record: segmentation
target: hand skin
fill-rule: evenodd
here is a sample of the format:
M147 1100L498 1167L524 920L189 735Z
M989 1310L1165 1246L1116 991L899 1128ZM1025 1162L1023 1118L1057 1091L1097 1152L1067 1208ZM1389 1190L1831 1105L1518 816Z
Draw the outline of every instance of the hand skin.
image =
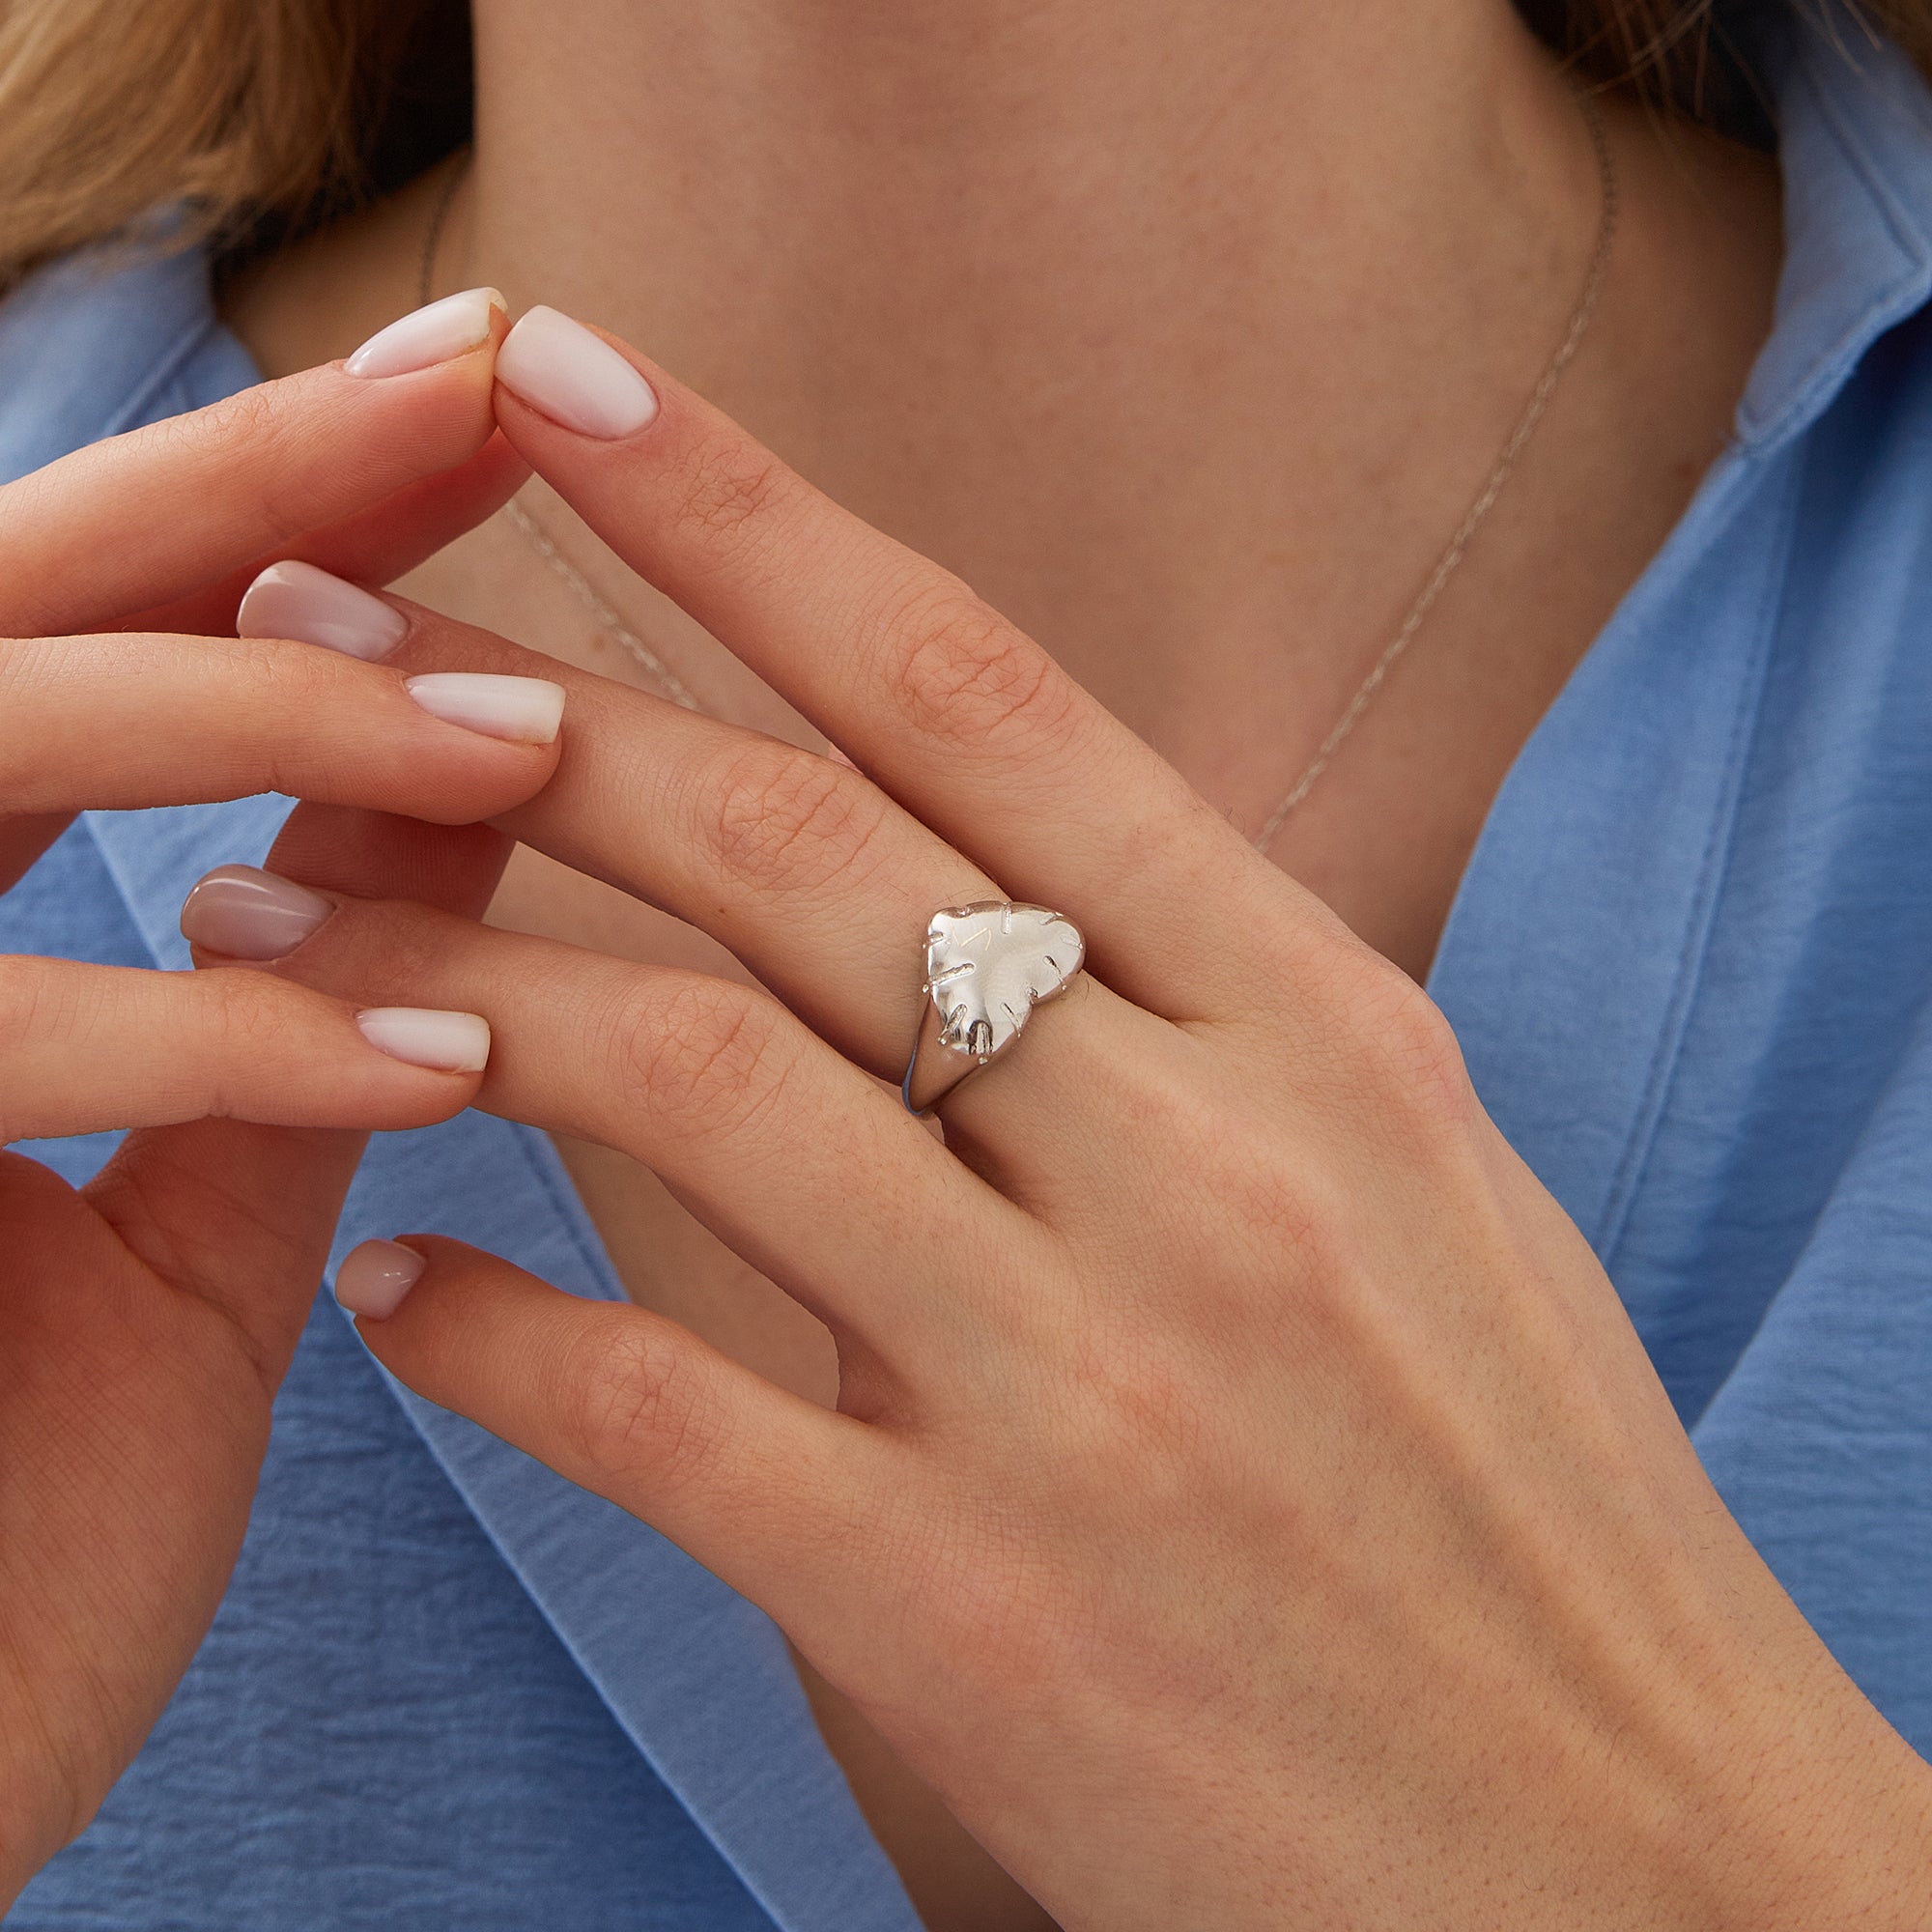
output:
M354 1257L338 1284L372 1351L402 1379L649 1520L765 1608L1034 1895L1067 1928L1783 1927L1921 1925L1932 1888L1932 1776L1837 1667L1722 1508L1589 1247L1482 1114L1446 1024L1419 990L1245 844L1158 759L961 583L841 513L687 390L619 345L662 403L649 422L580 435L498 385L505 435L601 535L852 756L856 770L566 670L574 729L553 784L498 822L534 845L696 923L729 945L769 991L626 962L355 893L272 971L329 994L464 1006L490 1017L498 1042L477 1104L625 1151L834 1330L842 1365L838 1413L787 1395L646 1310L578 1301L455 1241L406 1236L426 1266L397 1304L394 1248ZM943 1103L944 1147L898 1107L924 921L934 906L995 895L1064 909L1086 932L1089 969L1004 1058ZM396 662L515 669L526 653L402 604L412 629ZM334 813L304 806L270 865L308 883L303 841L328 841Z
M464 1050L365 1037L354 1005L254 973L169 974L0 956L0 1140L133 1128L100 1176L77 1191L31 1158L0 1152L0 1910L41 1863L83 1827L157 1716L208 1627L240 1546L268 1432L270 1402L314 1295L364 1129L421 1125L459 1111L477 1091L475 1020L427 1020L461 1037ZM403 669L293 642L194 634L232 630L239 593L270 551L385 582L494 509L525 471L495 432L489 393L500 315L479 345L441 363L377 381L325 368L89 449L0 491L0 889L15 884L77 809L149 807L290 788L337 802L331 884L361 893L405 893L451 913L482 910L508 847L501 836L469 823L526 798L551 776L557 748L464 730L411 700Z

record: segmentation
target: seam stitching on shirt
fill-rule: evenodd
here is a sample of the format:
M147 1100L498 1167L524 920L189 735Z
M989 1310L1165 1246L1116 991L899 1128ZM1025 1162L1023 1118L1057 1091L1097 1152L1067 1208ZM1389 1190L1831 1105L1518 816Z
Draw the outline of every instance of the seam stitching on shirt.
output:
M1837 1233L1833 1217L1838 1208L1846 1177L1858 1169L1876 1140L1883 1139L1901 1093L1916 1070L1915 1055L1909 1045L1881 1084L1870 1110L1854 1136L1811 1224L1788 1267L1764 1305L1750 1333L1686 1429L1693 1439L1725 1392L1743 1371L1754 1346L1775 1319L1787 1293L1803 1280L1828 1231ZM1932 986L1926 987L1908 1029L1908 1037L1915 1045L1927 1032L1932 1013Z
M74 821L92 846L101 868L120 903L129 928L155 967L160 969L160 957L151 939L136 897L94 823L96 813L89 810L75 813ZM36 864L44 863L45 852Z
M611 1720L695 1830L778 1932L782 1932L783 1920L745 1875L710 1825L694 1810L639 1727L611 1697L593 1662L572 1632L559 1624L549 1605L543 1584L500 1534L493 1513L480 1505L461 1466L435 1435L433 1417L455 1415L419 1396L379 1362L378 1370L416 1437L518 1588L524 1593L551 1637L564 1653ZM640 1528L653 1537L663 1535L638 1518ZM354 1317L344 1308L343 1316L354 1329Z
M1728 738L1723 787L1702 856L1675 982L1644 1084L1644 1094L1604 1208L1597 1253L1606 1269L1611 1268L1651 1157L1681 1060L1683 1040L1707 961L1711 932L1735 846L1736 823L1747 756L1760 716L1776 621L1786 598L1794 555L1791 540L1809 452L1793 463L1778 521L1777 566L1769 572L1756 615L1753 658Z
M584 1650L571 1631L560 1626L547 1606L543 1586L499 1535L488 1512L477 1507L465 1482L408 1398L407 1385L384 1374L418 1436L510 1573L612 1719L691 1823L777 1932L797 1922L783 1900L772 1897L765 1878L746 1866L710 1819L694 1808L668 1766L662 1762L634 1719L609 1692L595 1659ZM550 1164L555 1151L541 1130L521 1122L509 1122L516 1150L582 1261L612 1300L630 1301L613 1265L596 1234L574 1188L566 1192ZM642 1522L644 1533L661 1539L664 1533ZM887 1871L891 1866L882 1849L877 1853ZM870 1835L870 1828L860 1813L861 1828Z

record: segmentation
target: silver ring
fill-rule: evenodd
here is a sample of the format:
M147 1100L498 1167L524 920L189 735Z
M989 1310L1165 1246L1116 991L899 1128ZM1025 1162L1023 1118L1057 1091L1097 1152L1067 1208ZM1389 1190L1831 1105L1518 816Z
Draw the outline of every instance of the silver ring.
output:
M1082 969L1085 941L1066 917L1037 905L988 900L935 911L926 930L921 1025L901 1088L905 1106L916 1115L925 1114L967 1076L982 1067L1016 1039L1036 1006L1061 992Z

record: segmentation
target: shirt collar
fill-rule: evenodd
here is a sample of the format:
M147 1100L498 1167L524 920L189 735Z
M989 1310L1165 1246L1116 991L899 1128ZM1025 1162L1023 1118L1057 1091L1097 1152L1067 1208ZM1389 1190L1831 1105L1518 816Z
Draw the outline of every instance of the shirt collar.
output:
M1904 54L1840 4L1814 16L1806 10L1771 61L1784 190L1785 256L1777 292L1775 323L1737 412L1736 436L1746 449L1767 451L1804 432L1827 409L1865 352L1884 333L1921 307L1932 294L1932 90Z

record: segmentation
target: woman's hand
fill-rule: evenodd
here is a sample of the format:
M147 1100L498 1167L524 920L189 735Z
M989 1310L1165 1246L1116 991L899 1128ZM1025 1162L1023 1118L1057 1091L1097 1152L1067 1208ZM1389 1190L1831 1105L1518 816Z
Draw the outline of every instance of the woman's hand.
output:
M97 1180L77 1192L31 1158L0 1152L0 1911L34 1868L84 1825L151 1725L206 1631L242 1537L275 1389L312 1300L362 1128L417 1126L459 1111L475 1094L488 1029L470 1012L377 1012L255 973L172 974L0 956L0 1142L136 1127ZM400 671L304 644L191 635L231 626L240 590L270 549L387 579L489 511L524 472L493 432L489 376L497 327L487 326L468 355L385 381L324 369L85 451L0 492L0 887L13 885L78 808L142 808L285 789L372 809L360 853L341 852L336 875L366 892L407 891L466 912L486 902L506 842L468 824L529 796L553 771L558 690L546 681L488 679L483 697L523 696L525 723L464 729L451 716L478 717L474 684L409 686ZM463 826L435 837L375 811Z
M1444 1022L1421 992L1252 851L1157 758L956 581L845 516L698 400L630 355L540 313L505 346L497 410L510 440L624 557L731 647L857 762L848 767L569 673L574 733L553 786L502 821L528 840L724 940L770 991L628 964L350 893L279 970L328 993L475 1009L498 1029L481 1105L625 1150L834 1330L843 1369L838 1414L781 1392L647 1311L574 1300L474 1250L428 1236L358 1249L338 1284L374 1353L400 1378L655 1523L773 1614L1017 1877L1068 1927L1799 1926L1919 1923L1928 1877L1928 1774L1836 1668L1721 1508L1589 1248L1482 1114ZM945 1146L905 1114L894 1090L919 1021L923 935L935 907L1009 895L1065 911L1086 934L1089 968L1006 1055L944 1101ZM415 608L397 663L523 668L524 655ZM258 959L281 941L226 930Z

